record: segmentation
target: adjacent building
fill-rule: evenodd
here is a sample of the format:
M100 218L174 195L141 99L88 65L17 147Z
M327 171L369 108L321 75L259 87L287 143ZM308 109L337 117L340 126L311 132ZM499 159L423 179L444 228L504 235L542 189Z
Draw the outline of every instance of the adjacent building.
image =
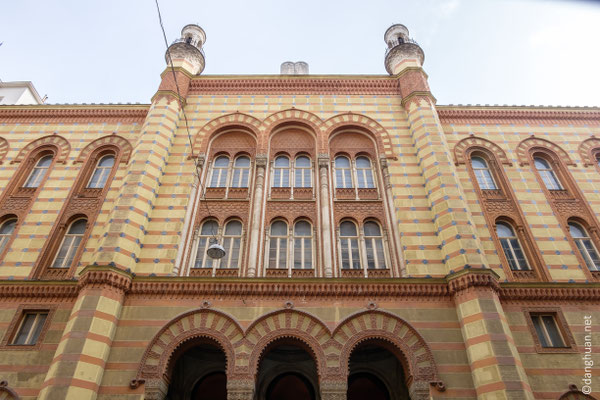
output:
M402 24L386 30L385 75L309 75L307 63L284 62L281 75L203 75L205 34L199 26L189 24L169 49L160 86L148 105L12 105L0 109L0 399L323 399L591 399L600 388L600 373L592 368L600 334L600 108L462 106L438 106L423 69L424 53Z

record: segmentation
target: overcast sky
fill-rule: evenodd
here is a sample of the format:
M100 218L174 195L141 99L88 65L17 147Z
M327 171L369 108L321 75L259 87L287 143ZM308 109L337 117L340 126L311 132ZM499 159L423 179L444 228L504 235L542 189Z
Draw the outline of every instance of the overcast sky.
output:
M312 74L385 74L383 33L393 23L405 24L425 52L424 68L429 76L431 89L439 104L490 104L600 106L600 2L585 1L463 0L347 0L343 1L321 0L287 1L282 0L226 1L159 0L169 43L179 37L181 28L188 23L198 23L207 33L205 74L278 74L282 61L307 61ZM154 0L50 1L4 1L0 14L0 77L2 81L32 80L41 95L48 94L48 103L87 103L148 102L158 87L160 74L165 67L164 56L165 49Z

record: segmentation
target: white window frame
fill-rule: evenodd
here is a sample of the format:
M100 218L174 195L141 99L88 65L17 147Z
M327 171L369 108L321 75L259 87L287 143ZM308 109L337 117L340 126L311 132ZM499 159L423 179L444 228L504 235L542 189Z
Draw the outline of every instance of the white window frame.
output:
M220 154L215 156L211 162L211 166L208 172L209 174L209 181L208 188L227 188L229 183L230 175L230 170L232 166L232 159L227 155ZM215 166L217 159L222 157L227 158L228 162L227 167L217 167ZM225 182L223 186L219 185L222 179L222 173L226 173ZM213 183L215 169L218 169L219 171L216 181L216 185L214 181Z
M290 225L284 220L278 219L271 222L267 229L268 234L267 241L266 252L264 257L267 269L284 270L290 271L291 250L290 241L291 236L290 229ZM272 225L277 222L283 222L286 226L286 236L276 236L272 235ZM272 239L276 238L277 244L275 258L275 266L271 266L271 257L270 257L272 245ZM280 257L282 250L286 256L284 266L280 266ZM281 245L281 239L286 239L286 246Z
M345 155L340 154L335 156L333 161L334 181L334 189L354 189L356 192L355 177L353 171L353 162L351 158ZM348 187L344 185L340 186L338 186L338 176L337 171L339 170L348 171L349 178L350 182L350 186ZM339 158L346 158L349 162L349 168L338 168L336 165L336 160ZM347 182L346 174L342 173L344 184Z
M367 241L371 239L371 244L373 247L373 251L375 266L375 268L371 268L371 270L381 270L390 269L390 261L388 255L387 242L384 230L382 226L378 221L374 220L366 220L362 225L361 234L362 232L362 242L365 242L364 249L364 255L365 259L363 265L364 265L365 273L370 269L368 263ZM380 236L367 236L364 229L366 223L372 223L376 224L379 228L380 232ZM380 239L383 253L383 258L384 268L380 267L376 247L376 241Z
M291 255L291 261L289 264L289 269L310 270L315 270L315 233L313 224L309 221L305 219L302 219L294 222L292 229L292 236L290 242L290 247L292 248ZM310 236L302 236L296 235L296 224L301 222L305 222L309 224ZM301 264L300 268L295 268L295 264L296 260L295 256L296 244L296 239L301 239L302 243L300 251L301 257ZM306 259L305 258L305 242L307 239L309 244L310 242L311 250L310 268L306 268L304 267Z
M293 183L292 187L299 188L313 188L313 169L312 165L313 165L311 157L305 154L298 154L294 159L292 169ZM297 167L296 164L299 157L306 157L309 161L309 167ZM296 173L300 170L301 176L302 186L296 186ZM307 169L309 172L308 181L308 187L305 183L305 175L304 173Z
M243 154L239 154L241 155L236 156L232 163L230 163L231 173L229 174L231 180L229 184L229 188L249 188L251 181L251 174L252 160L250 156ZM236 162L241 158L247 158L249 162L248 167L236 167ZM247 175L247 186L242 186L244 171L246 171ZM241 171L237 183L234 182L236 171L237 170ZM238 184L237 186L234 184Z
M349 220L341 220L337 228L339 261L341 270L355 271L358 270L366 271L365 266L365 250L364 241L361 241L361 229L359 225L353 221ZM341 225L345 222L350 222L355 225L356 231L356 236L341 236ZM358 260L359 268L353 268L354 260L352 253L352 247L351 243L355 238L357 242ZM348 250L349 268L344 268L343 261L343 250L342 241L346 241L347 248Z
M351 165L354 172L356 185L355 186L357 190L364 189L377 189L376 175L373 166L373 161L368 157L364 155L358 155L351 161ZM360 171L365 183L367 182L366 176L367 172L365 171L370 171L373 183L373 187L369 187L367 186L363 187L359 187L359 181L358 177L359 175L359 171ZM364 158L368 160L370 165L369 168L362 168L357 166L357 162L358 158Z
M271 164L272 166L271 183L270 188L289 188L293 187L291 180L295 176L291 173L293 172L292 161L287 154L280 154L276 155ZM276 167L276 160L279 158L286 158L288 162L288 167ZM285 171L287 171L288 177L288 185L283 187L284 176ZM279 182L276 183L275 179L276 174L276 170L281 170L281 173L279 177Z

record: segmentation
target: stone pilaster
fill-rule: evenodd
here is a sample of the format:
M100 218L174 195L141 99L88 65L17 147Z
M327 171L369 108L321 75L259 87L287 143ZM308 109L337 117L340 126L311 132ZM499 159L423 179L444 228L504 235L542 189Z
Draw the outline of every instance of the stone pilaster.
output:
M323 400L345 400L347 397L347 380L333 381L324 380L320 382L321 398Z
M265 172L268 159L266 155L257 155L256 160L256 172L255 177L253 205L252 208L252 219L250 233L250 244L247 275L249 277L255 277L257 273L258 253L258 249L260 241L260 229L262 218Z
M402 254L399 250L401 248L400 241L400 235L398 229L398 219L395 210L392 188L387 160L385 157L380 157L380 166L382 173L384 188L384 193L386 200L386 210L390 219L391 231L391 235L389 242L393 243L393 247L399 251L393 251L391 252L394 257L397 253L399 258L397 259L400 276L406 276L405 264L402 258Z
M114 267L104 266L87 266L81 273L79 283L79 294L72 311L39 394L38 399L72 399L91 400L96 398L100 385L120 315L125 295L131 284L131 275Z
M227 384L227 400L253 400L254 396L254 381L250 379L244 380L228 379Z
M493 399L534 399L532 391L504 313L497 294L498 284L498 277L492 270L486 269L465 270L447 277L450 290L453 295L474 383L478 399L484 400Z
M331 231L330 217L329 190L328 169L331 161L327 155L319 155L318 161L319 175L319 190L321 213L321 229L323 256L323 269L325 277L332 277L333 275L332 263L333 259L332 254Z

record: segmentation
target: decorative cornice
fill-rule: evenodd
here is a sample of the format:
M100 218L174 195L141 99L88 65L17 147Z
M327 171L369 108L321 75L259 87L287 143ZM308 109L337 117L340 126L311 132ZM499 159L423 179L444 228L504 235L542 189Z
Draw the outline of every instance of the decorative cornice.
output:
M476 121L480 124L484 119L486 123L528 123L542 120L548 123L553 122L565 122L570 121L582 123L591 123L600 124L600 109L596 108L587 109L583 108L570 109L564 108L545 108L521 107L509 107L471 108L462 108L465 106L437 106L437 111L442 123L465 123L469 121Z
M104 288L109 287L121 292L127 292L131 286L132 278L132 274L112 266L107 266L103 265L99 266L93 265L85 267L81 272L78 284L79 288Z
M560 301L593 301L597 302L600 298L600 285L595 283L588 283L584 284L578 283L545 283L541 284L529 283L502 283L498 293L501 300L507 301L514 300Z
M475 287L487 287L495 291L499 289L498 281L499 277L493 270L485 268L467 268L455 273L447 276L448 286L450 293L453 294L464 291L464 290Z
M201 77L193 79L190 86L190 94L312 94L330 94L399 95L400 89L398 79L387 77L374 77L370 78L364 77L309 77L295 78L276 76L252 77L237 77L225 78Z
M117 121L126 123L133 122L143 122L148 112L149 106L145 105L102 106L98 105L88 106L75 105L71 106L0 106L0 121L13 122L25 121L28 122L50 122L54 121L59 122L96 121Z
M47 301L55 299L73 298L77 297L78 293L77 281L40 281L10 280L8 281L0 281L0 298L5 299L14 299L18 300L27 299L34 299L38 301L42 300Z

